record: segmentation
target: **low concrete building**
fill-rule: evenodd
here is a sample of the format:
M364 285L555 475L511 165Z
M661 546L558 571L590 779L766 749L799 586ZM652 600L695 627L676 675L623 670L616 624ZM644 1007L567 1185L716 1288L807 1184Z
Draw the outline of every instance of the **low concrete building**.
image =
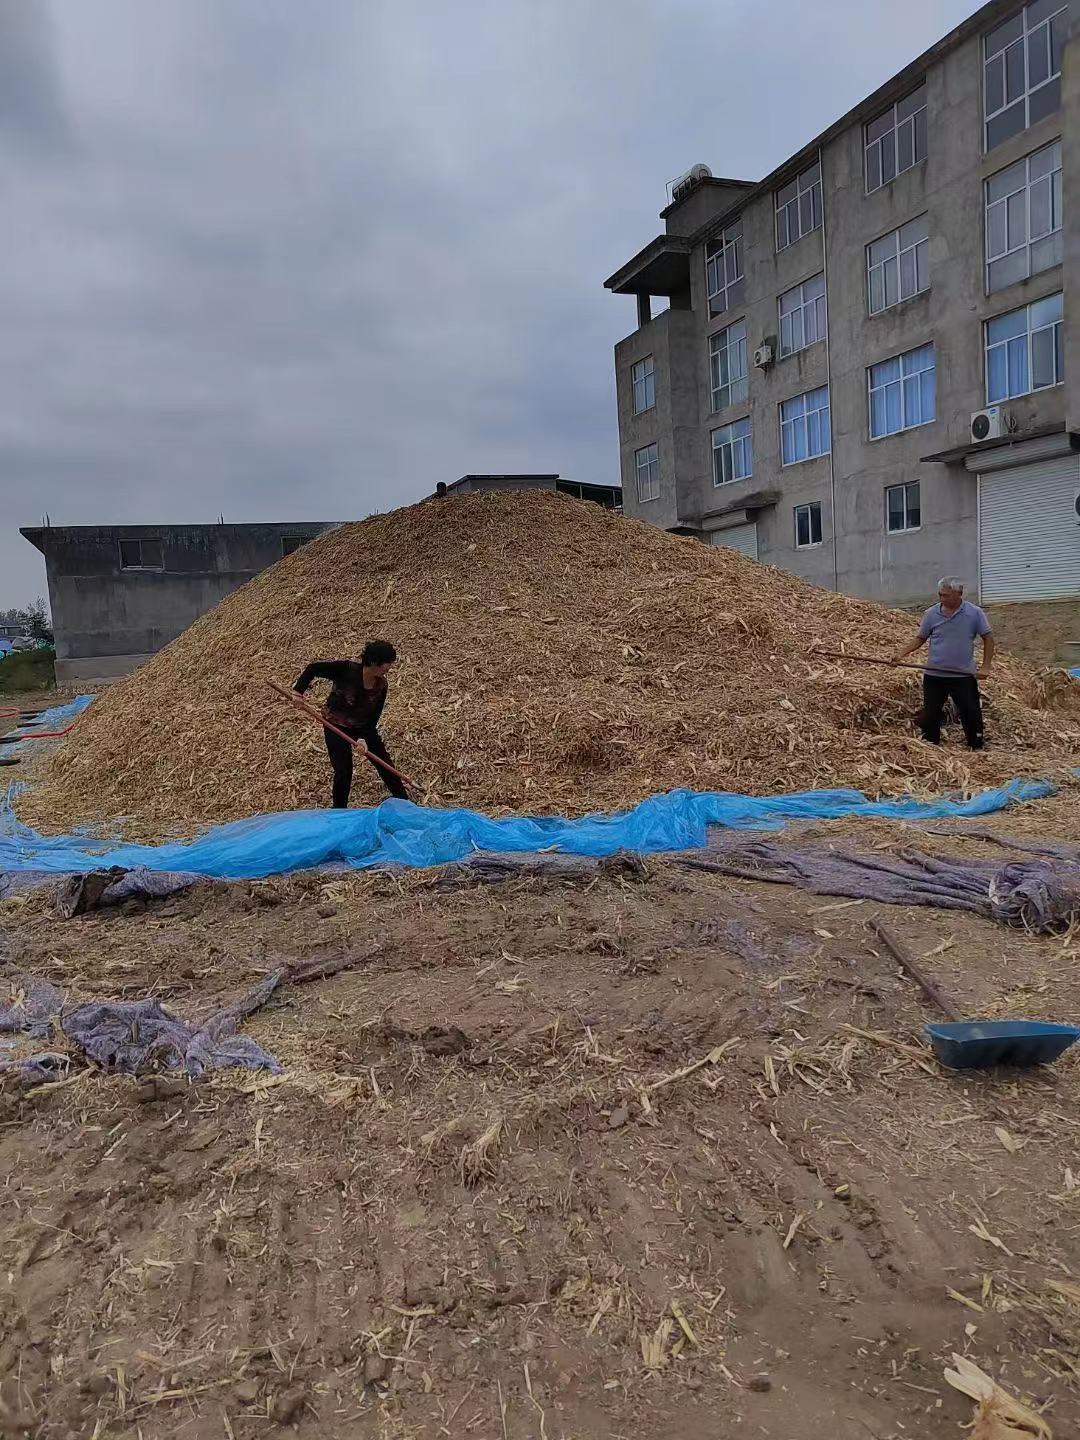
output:
M45 557L56 648L56 671L58 683L94 681L121 676L169 642L228 594L331 526L327 522L146 526L92 526L23 528L21 532Z
M730 545L824 586L903 605L926 601L942 573L957 573L988 603L1080 597L1080 225L1073 210L1080 206L1080 0L993 0L759 182L714 178L700 165L677 182L662 216L666 229L605 282L610 291L636 297L638 328L615 347L624 508L630 515L711 543ZM656 315L653 296L671 307Z
M499 490L544 489L567 494L579 499L589 500L611 509L620 509L622 502L621 488L565 479L556 473L517 474L465 475L456 481L438 486L436 494L463 494Z

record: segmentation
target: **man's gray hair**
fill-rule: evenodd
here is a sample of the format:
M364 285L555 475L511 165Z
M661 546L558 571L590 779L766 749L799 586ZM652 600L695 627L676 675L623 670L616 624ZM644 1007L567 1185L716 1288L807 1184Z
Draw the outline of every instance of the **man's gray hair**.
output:
M961 578L953 576L945 576L940 579L937 587L939 594L942 590L949 589L956 590L963 593L965 587L964 582Z

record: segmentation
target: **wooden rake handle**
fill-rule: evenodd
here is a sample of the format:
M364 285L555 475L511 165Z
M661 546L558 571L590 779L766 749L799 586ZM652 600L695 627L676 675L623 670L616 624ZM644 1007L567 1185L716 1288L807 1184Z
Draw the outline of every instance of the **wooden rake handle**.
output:
M268 686L280 697L315 720L324 727L345 740L355 749L359 742L330 721L315 707L306 701L294 690L290 690L271 680L267 680ZM365 746L365 753L371 761L400 780L407 788L416 789L415 783L389 763L381 758Z
M932 675L948 675L960 678L961 672L943 670L905 661L897 661L876 657L818 649L807 652L807 658L818 656L840 660L851 661L895 668L904 668Z

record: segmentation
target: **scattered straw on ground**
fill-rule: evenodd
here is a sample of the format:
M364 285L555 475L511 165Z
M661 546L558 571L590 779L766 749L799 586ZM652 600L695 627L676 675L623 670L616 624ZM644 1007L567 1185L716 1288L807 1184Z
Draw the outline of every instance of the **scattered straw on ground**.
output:
M814 646L885 656L913 631L913 617L823 590L724 548L712 548L555 494L528 492L435 500L338 528L264 572L100 699L43 767L40 787L22 803L24 816L48 830L123 822L132 836L182 831L263 811L327 804L328 768L320 731L268 693L266 678L289 682L309 660L357 656L366 638L385 635L400 649L382 729L395 758L435 803L569 813L623 806L677 785L763 793L843 784L886 794L978 788L1014 776L1061 772L1080 755L1080 702L1017 665L1003 664L986 688L992 749L976 757L952 744L936 751L915 738L910 719L919 702L917 675L812 657ZM362 764L354 801L370 804L383 790Z

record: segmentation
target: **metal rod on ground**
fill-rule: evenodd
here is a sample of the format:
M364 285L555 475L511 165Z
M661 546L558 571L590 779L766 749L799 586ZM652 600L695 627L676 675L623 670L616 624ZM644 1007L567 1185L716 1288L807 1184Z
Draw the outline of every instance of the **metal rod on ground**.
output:
M808 652L808 658L819 656L841 660L846 660L895 668L904 668L930 674L948 675L957 678L961 672L943 670L909 662L853 654L816 649Z
M266 680L269 687L277 694L298 709L303 711L326 728L348 742L355 749L359 742L327 719L318 709L302 699L296 691L287 689L272 680ZM408 788L415 790L420 788L391 764L383 760L365 746L365 752L369 759L386 771L394 775Z
M950 1020L957 1023L961 1022L961 1016L932 980L924 974L892 935L877 920L870 920L870 927L873 932L901 967L920 987L931 1001L936 1004Z

